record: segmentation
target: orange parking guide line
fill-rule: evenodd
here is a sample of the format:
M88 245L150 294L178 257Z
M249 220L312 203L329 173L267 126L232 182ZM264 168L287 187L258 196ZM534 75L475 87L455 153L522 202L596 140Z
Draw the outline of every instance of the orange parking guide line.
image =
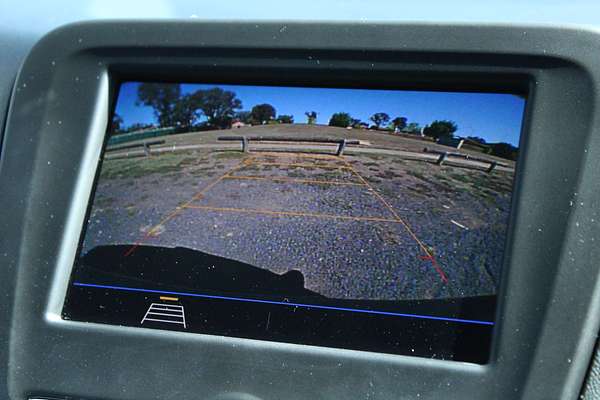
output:
M282 163L256 160L257 154L248 156L198 192L188 201L179 206L145 234L143 238L135 244L124 255L129 255L147 239L162 225L185 209L193 209L210 211L248 213L281 216L292 216L347 220L379 222L400 223L419 246L426 255L422 258L430 261L444 283L448 282L446 275L437 263L433 254L429 249L416 235L411 228L399 215L393 208L343 156L324 154L302 154L286 152L259 152L261 156L282 158L288 156L303 158L341 161L345 165L320 165L300 163ZM193 205L192 203L202 197L205 193L224 179L242 179L321 184L349 185L366 186L391 213L395 218L345 216L341 215L269 210L203 206ZM235 171L250 165L282 165L320 168L347 169L359 179L361 183L288 178L282 177L236 176L230 175ZM177 301L177 298L163 298L169 300Z
M247 209L241 208L221 207L205 206L189 205L184 208L210 211L223 212L233 212L255 214L261 214L279 216L286 216L309 217L332 219L336 219L360 221L385 222L394 223L402 223L396 219L392 219L376 217L369 217L347 216L331 214L310 213L287 211L276 211L260 209Z
M155 231L156 231L164 224L182 211L178 208L170 213L157 224L152 227L143 235L142 239L138 240L135 244L131 246L125 254L126 257L132 254L141 244L152 236L153 236Z
M284 156L302 158L317 159L336 160L340 160L339 156L332 154L317 154L288 152L275 152L263 151L265 152L260 151L257 155L263 156L280 157L286 157Z
M361 186L365 186L364 183L356 182L331 181L321 180L302 179L281 177L253 176L229 175L223 178L233 180L237 179L244 180L262 180L280 182L300 183L313 184L323 184L340 185Z
M406 229L426 255L426 259L431 261L433 266L439 274L441 279L444 283L448 282L447 276L437 263L435 258L431 251L425 245L416 235L411 228L399 215L388 202L384 199L382 195L377 192L355 168L351 166L349 162L343 158L342 158L346 164L350 169L370 190L392 214Z
M180 298L174 297L164 296L160 296L159 299L165 301L178 301L179 299Z
M253 156L250 156L245 158L233 167L228 170L222 175L213 181L196 194L188 201L177 207L157 224L152 227L144 236L128 249L128 250L124 255L125 257L129 256L145 241L153 235L156 230L178 214L190 204L199 198L207 191L213 187L234 171L241 168L249 163Z
M327 169L331 169L335 170L336 169L349 170L349 167L345 165L332 165L313 163L301 163L279 162L264 162L259 161L253 162L248 165L271 166L285 166L303 168L314 168Z

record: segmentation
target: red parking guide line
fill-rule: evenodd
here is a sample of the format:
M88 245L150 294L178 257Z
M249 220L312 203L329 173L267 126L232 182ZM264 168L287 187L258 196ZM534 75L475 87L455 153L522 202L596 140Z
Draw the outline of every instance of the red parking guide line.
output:
M449 282L448 281L446 274L444 272L439 266L435 258L431 255L425 255L427 256L423 256L419 257L423 260L426 260L431 261L432 264L440 276L441 280L445 283Z
M380 201L406 229L426 255L426 259L431 261L432 264L440 276L442 282L447 283L448 281L447 277L441 268L437 263L433 254L416 235L411 228L408 223L405 222L382 195L378 193L366 179L346 160L342 156L342 159L353 173L361 180Z

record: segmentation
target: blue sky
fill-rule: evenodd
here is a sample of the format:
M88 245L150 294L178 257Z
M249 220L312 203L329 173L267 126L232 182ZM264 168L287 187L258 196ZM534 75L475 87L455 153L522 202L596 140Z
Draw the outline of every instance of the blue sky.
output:
M182 92L186 93L201 89L218 87L235 92L242 102L243 110L250 110L255 104L268 103L274 106L278 114L290 114L294 116L294 122L306 123L304 112L313 110L318 112L317 124L327 124L332 114L336 112L348 112L355 118L368 122L371 115L377 112L385 112L392 118L399 116L407 117L409 123L416 122L424 126L437 119L448 119L457 123L459 129L454 135L463 136L479 136L490 142L507 142L517 146L518 144L525 103L525 99L509 94L413 91L356 89L315 88L227 85L207 84L182 84ZM116 111L123 118L125 127L137 122L144 123L156 122L152 107L136 106L138 82L127 82L121 86Z

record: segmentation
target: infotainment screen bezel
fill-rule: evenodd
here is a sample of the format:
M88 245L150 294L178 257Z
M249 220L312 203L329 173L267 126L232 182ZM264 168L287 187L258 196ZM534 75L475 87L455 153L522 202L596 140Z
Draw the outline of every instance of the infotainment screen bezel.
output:
M592 133L600 127L594 91L600 81L596 65L600 36L588 31L534 27L361 24L150 22L119 22L78 23L52 32L35 46L19 73L7 123L0 179L7 205L0 216L13 231L14 243L0 248L17 270L17 285L6 292L15 296L11 321L9 387L14 398L41 393L98 398L165 398L176 385L182 398L202 394L208 398L234 392L263 398L354 397L359 395L463 398L570 397L581 383L599 324L597 249L593 246L599 230L595 217L599 201L593 185L599 178L592 152L600 146L600 139ZM291 344L64 321L60 314L103 143L117 83L127 80L200 81L271 83L294 83L448 90L499 91L529 93L499 302L498 323L488 366ZM578 364L581 368L555 368L565 364Z
M236 264L235 247L253 248L251 243L236 244L223 259L204 252L201 244L187 249L183 243L186 232L179 231L168 247L155 247L155 239L143 235L132 245L131 232L119 230L119 218L108 219L101 232L110 230L113 239L121 233L129 239L113 242L105 236L107 247L101 246L92 251L84 246L85 240L93 240L94 235L90 229L99 220L93 215L106 206L99 206L105 193L96 189L107 183L105 172L110 167L112 158L117 155L118 163L138 164L160 159L161 154L190 156L197 160L203 159L207 154L190 149L191 145L180 141L176 146L166 145L151 149L150 158L139 157L135 141L125 145L110 145L111 141L121 137L108 130L109 144L103 148L82 232L74 268L62 313L63 319L76 321L145 327L291 343L451 360L484 364L488 361L495 322L497 287L482 289L479 296L465 294L463 289L470 290L475 281L457 282L447 279L441 266L449 261L431 264L421 256L408 262L428 265L438 278L426 289L435 291L442 287L448 288L456 297L447 296L399 298L386 302L377 297L361 298L309 297L316 293L308 290L300 298L295 287L272 283L268 290L251 294L233 290L222 282L220 287L204 288L197 282L182 280L176 286L167 282L175 274L181 277L197 274L199 258L212 257L213 267L203 273L201 280L208 284L211 270L218 276L225 271L238 271L230 277L235 281L246 271L245 280L251 279L253 266L249 264ZM406 86L411 83L384 73L377 81L369 82L349 76L341 82L330 80L337 88L326 87L302 86L294 80L296 71L289 70L287 80L276 86L255 86L250 78L244 78L242 86L227 86L218 81L201 82L202 86L258 91L267 90L281 94L291 89L296 95L318 92L322 95L336 93L359 96L371 94L404 96L419 95L428 99L427 103L438 100L443 103L442 112L452 105L441 100L449 96L490 108L488 119L495 118L494 113L507 112L499 104L491 106L492 99L507 101L516 107L511 131L518 143L526 104L526 92L507 93L508 87L503 87L501 93L456 91L407 91L395 89L373 90L369 84L381 87L383 80L392 85ZM303 169L309 163L328 163L327 167L361 160L360 148L381 149L382 144L375 144L384 132L357 128L338 130L335 134L367 136L373 143L360 147L348 146L343 155L336 155L321 146L318 154L302 153L301 142L284 153L264 152L257 148L245 151L229 143L219 148L219 141L212 143L209 157L226 156L243 159L245 164L258 166L263 158L302 160ZM472 180L484 179L508 185L501 206L494 202L494 207L503 207L503 216L494 222L501 233L497 239L497 259L484 268L494 270L494 278L501 269L513 188L515 163L508 160L500 162L500 171L486 172L489 165L482 162L489 156L481 155L481 166L455 169L461 165L449 160L450 167L441 169L442 174L463 172ZM120 115L125 108L134 106L133 100L124 96L135 86L170 88L195 87L198 83L185 82L169 83L152 81L142 82L125 81L115 89L118 93L114 115ZM179 199L177 209L169 211L155 221L172 229L168 216L195 220L198 233L213 225L199 208L182 210L188 199ZM253 126L261 132L293 129L290 134L300 141L310 127L300 121L293 125L277 125ZM221 170L214 170L217 176L204 183L194 182L187 185L203 192L204 198L210 192L202 190L205 185L218 192L229 185L220 179ZM174 310L177 316L164 321L146 321L151 307L163 307ZM384 135L383 138L418 144L420 152L425 147L435 145L429 140L414 141L418 136L396 136ZM163 184L151 183L150 191L143 196L157 197L166 189ZM429 164L432 175L441 170L433 161L425 165L421 161L414 161L406 168L419 168ZM321 185L321 197L336 198L333 184ZM321 116L321 123L310 128L331 135L335 133L326 126L327 118ZM156 139L183 140L203 137L200 131L192 136L168 135ZM298 225L298 215L291 219L287 216L273 221L290 227ZM334 181L342 179L345 184L354 179L343 178L345 169L330 175ZM151 277L167 265L171 265L163 280ZM244 134L245 130L220 130L220 136ZM301 269L309 267L301 264L295 272L300 274L303 290L307 289ZM361 271L381 268L373 262L360 267ZM250 175L263 172L247 172L248 166L237 170L235 174ZM397 245L399 253L413 250L405 243ZM415 278L427 282L429 271L422 271ZM343 267L343 275L357 266L346 263ZM378 240L367 237L374 247L382 250ZM123 194L132 184L142 182L136 178L123 188ZM153 316L152 320L172 312L164 310ZM475 207L478 199L473 196L467 208ZM266 242L267 238L253 237L252 242ZM110 200L116 211L120 208L119 201ZM398 102L393 108L407 108L406 103ZM482 209L493 209L487 198ZM357 195L356 185L345 194ZM311 84L303 75L299 74L302 84ZM272 256L282 258L283 247ZM361 221L353 227L358 231L365 222ZM360 89L353 90L341 85L343 83ZM317 108L325 105L318 101L312 104ZM392 209L383 196L378 199ZM415 152L408 159L425 155ZM311 221L311 217L303 215L304 223ZM319 252L316 248L313 240L310 251ZM369 157L363 161L372 165L373 158ZM401 211L402 216L411 217L408 211ZM449 237L454 234L447 230L442 234ZM222 224L226 216L213 222ZM482 111L471 110L473 117ZM286 260L281 262L293 264L296 260ZM137 186L133 194L142 194ZM176 187L182 189L182 182L177 182ZM175 179L168 175L166 183ZM477 269L474 264L465 270ZM331 220L327 219L327 226L332 227ZM110 199L120 194L112 192ZM335 248L328 248L327 252L335 252ZM246 203L243 207L257 208ZM140 267L140 274L132 273ZM331 213L342 213L336 208ZM165 141L153 139L156 144ZM279 174L288 174L280 168ZM456 188L457 194L465 189ZM258 207L274 207L270 204ZM400 231L412 228L408 225ZM463 243L466 251L472 251ZM372 107L377 107L376 98ZM271 271L261 266L262 271ZM296 293L285 293L289 289ZM202 207L202 201L195 205ZM275 225L269 224L270 231ZM207 179L201 174L198 178ZM265 280L262 285L268 287Z

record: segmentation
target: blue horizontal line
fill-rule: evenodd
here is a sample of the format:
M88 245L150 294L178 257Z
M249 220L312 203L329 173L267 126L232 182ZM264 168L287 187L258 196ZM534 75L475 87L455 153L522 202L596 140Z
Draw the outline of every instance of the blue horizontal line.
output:
M120 286L104 285L74 282L74 286L117 290L135 292L139 292L176 295L203 298L255 303L268 304L317 309L352 312L381 315L433 320L459 323L483 325L493 326L495 322L485 321L424 315L381 311L329 306L264 300L212 295L184 292L170 291L147 289L124 287Z

